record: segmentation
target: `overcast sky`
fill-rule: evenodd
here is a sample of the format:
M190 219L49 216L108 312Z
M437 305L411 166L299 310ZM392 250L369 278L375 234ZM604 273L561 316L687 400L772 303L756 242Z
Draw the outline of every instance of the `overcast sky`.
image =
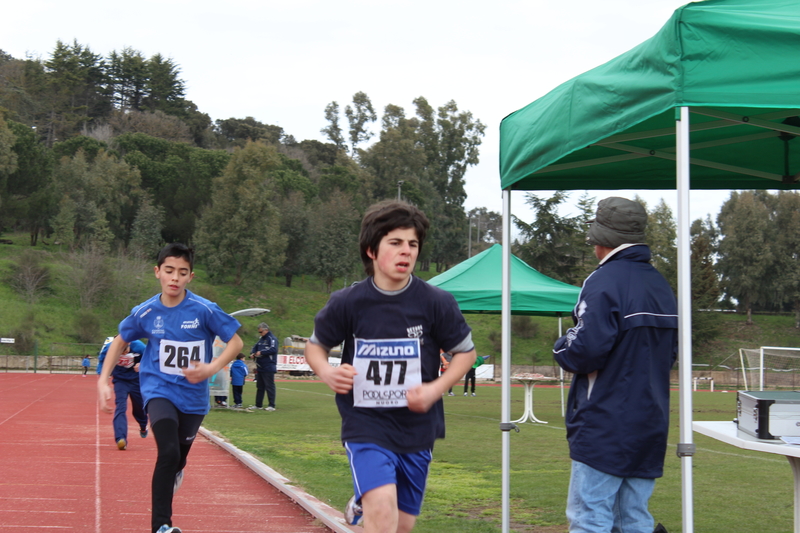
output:
M47 59L57 40L78 42L105 56L129 46L149 57L158 52L179 64L189 99L214 120L250 116L264 123L279 125L296 138L325 140L319 130L326 125L323 108L335 99L343 110L358 90L367 93L380 117L386 104L397 104L413 115L413 99L423 95L435 109L451 99L486 125L479 165L468 170L466 208L485 207L498 212L502 209L498 168L499 124L503 117L537 99L561 83L624 52L655 34L685 0L571 0L497 0L493 2L466 0L229 0L225 2L202 0L140 0L134 3L87 0L30 0L5 4L0 48L18 59L30 55ZM691 196L691 219L717 214L729 191L696 191ZM639 191L652 208L662 196L677 212L675 191ZM530 221L522 191L512 193L512 213ZM598 200L613 194L632 198L636 191L595 191ZM581 191L574 191L570 200L576 203Z

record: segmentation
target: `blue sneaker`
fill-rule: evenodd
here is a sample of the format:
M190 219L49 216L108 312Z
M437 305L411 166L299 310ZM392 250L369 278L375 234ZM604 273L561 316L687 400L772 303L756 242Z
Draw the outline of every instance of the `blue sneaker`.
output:
M182 533L180 529L176 527L172 527L165 524L158 529L157 533Z
M351 525L361 525L363 517L363 511L361 505L357 504L355 500L355 495L353 495L347 503L344 512L344 516L347 523Z

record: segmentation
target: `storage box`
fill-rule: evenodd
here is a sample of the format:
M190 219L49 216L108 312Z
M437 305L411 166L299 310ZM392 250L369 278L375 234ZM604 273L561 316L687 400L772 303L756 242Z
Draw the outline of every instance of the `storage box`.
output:
M739 391L737 401L738 429L750 435L764 440L777 439L783 436L800 436L800 391Z

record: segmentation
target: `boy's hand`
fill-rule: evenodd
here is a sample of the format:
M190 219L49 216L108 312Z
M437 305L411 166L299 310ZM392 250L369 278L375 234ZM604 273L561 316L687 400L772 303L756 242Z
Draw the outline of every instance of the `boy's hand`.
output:
M330 371L323 376L319 376L333 391L339 394L345 394L353 389L353 376L357 374L355 368L349 364L342 364L337 367L330 367Z
M197 362L192 367L183 369L184 377L191 383L198 383L210 377L215 373L210 365L205 363Z
M99 379L98 382L98 403L99 407L102 411L111 414L113 410L111 399L111 388L108 384L108 380Z
M425 413L431 408L433 404L441 398L441 392L430 382L408 390L406 397L409 410L420 413Z

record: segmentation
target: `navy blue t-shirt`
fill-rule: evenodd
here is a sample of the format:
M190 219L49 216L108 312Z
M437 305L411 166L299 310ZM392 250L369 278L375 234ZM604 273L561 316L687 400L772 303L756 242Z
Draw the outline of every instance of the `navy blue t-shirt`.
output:
M336 400L342 419L342 440L346 442L364 442L377 444L396 453L409 453L432 449L435 439L445 437L443 402L439 399L427 413L414 413L405 406L403 387L412 388L417 383L434 381L439 375L440 350L470 351L471 347L471 331L451 294L412 276L410 283L401 291L389 294L376 288L372 278L334 293L326 305L316 316L313 341L329 349L344 342L342 363L352 364L358 372L354 389L347 394L336 394ZM380 407L395 404L403 405L399 407ZM463 349L465 340L470 345Z

